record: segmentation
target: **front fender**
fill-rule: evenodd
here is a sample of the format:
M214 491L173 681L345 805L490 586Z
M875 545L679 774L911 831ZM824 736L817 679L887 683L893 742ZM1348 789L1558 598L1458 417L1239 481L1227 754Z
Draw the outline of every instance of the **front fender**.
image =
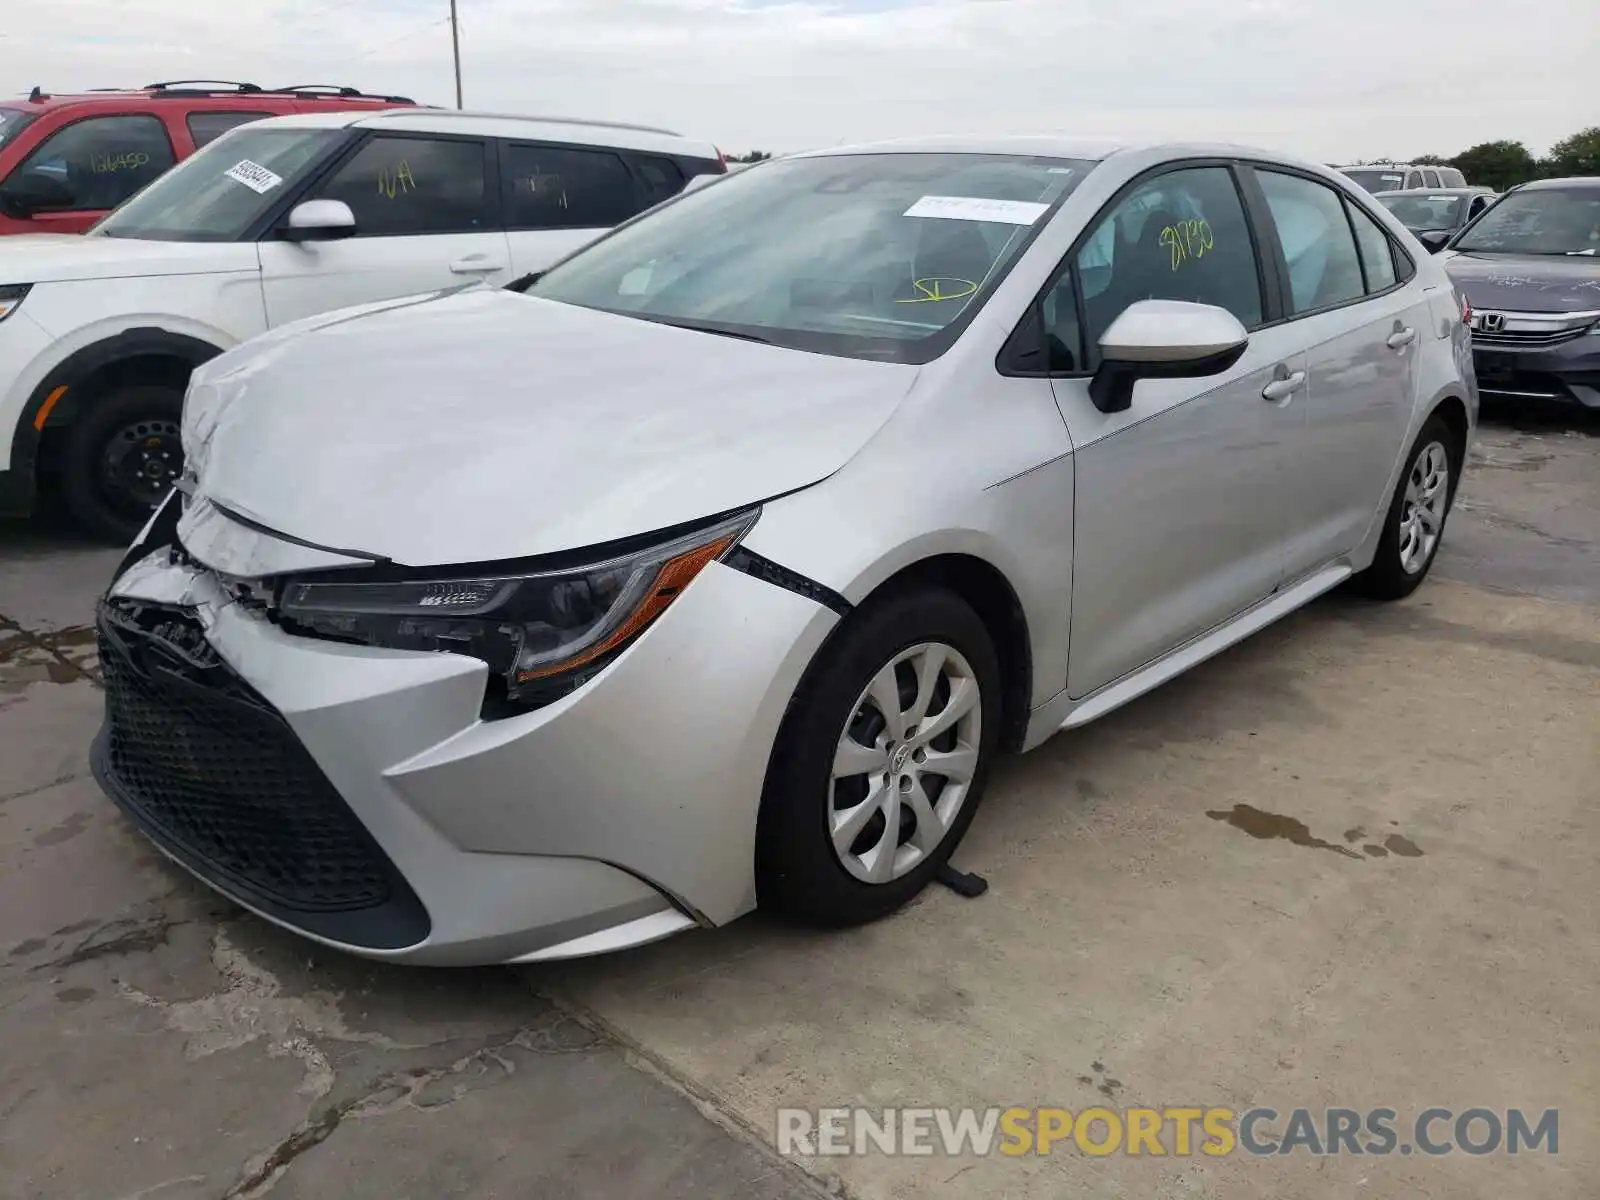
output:
M6 507L24 512L31 508L38 452L42 436L60 404L72 396L72 390L109 365L134 358L156 355L178 359L194 368L222 353L233 341L211 330L212 337L205 338L160 327L135 325L92 337L77 336L51 345L47 361L35 364L28 379L18 383L25 396L12 433L5 492L10 499Z

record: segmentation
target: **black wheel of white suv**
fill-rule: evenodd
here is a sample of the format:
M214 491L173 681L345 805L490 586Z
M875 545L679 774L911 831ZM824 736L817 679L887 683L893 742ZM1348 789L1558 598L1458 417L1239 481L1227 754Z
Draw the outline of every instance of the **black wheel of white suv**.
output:
M92 402L68 430L62 456L63 499L72 516L93 536L121 545L129 544L182 473L183 456L179 434L183 399L182 389L168 385L145 384L123 387Z
M916 587L870 603L851 615L812 666L785 718L769 769L757 837L757 888L762 906L819 924L841 926L869 921L890 913L915 896L944 865L970 825L982 797L999 733L1000 671L992 641L981 619L958 596L940 587Z
M1399 479L1385 522L1373 563L1353 580L1358 591L1369 598L1383 600L1401 599L1415 591L1428 574L1441 543L1461 471L1462 448L1456 434L1437 413L1424 423Z

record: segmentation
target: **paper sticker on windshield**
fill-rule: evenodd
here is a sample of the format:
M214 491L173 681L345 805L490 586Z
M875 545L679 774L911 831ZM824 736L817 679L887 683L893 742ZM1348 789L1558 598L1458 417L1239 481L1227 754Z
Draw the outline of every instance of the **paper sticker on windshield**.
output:
M956 196L924 196L902 214L907 217L936 218L1027 225L1033 224L1049 209L1049 205L1043 203Z
M225 172L226 176L260 194L265 194L283 183L282 177L268 169L248 160L242 160Z

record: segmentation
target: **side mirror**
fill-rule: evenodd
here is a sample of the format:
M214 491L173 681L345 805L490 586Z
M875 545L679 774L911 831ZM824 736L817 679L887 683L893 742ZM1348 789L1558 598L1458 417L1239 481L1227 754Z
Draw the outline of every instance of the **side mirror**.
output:
M0 204L8 215L16 219L30 219L37 213L52 210L69 210L73 208L75 199L74 193L65 180L45 171L30 170L5 185L0 191Z
M285 227L280 232L284 240L296 242L327 241L350 237L356 233L356 219L349 205L342 200L316 199L301 202L290 211Z
M1450 239L1450 231L1440 230L1427 230L1418 234L1418 239L1431 254L1436 254L1443 249Z
M1100 340L1101 362L1089 385L1090 397L1100 411L1110 413L1125 411L1131 404L1134 385L1141 378L1196 378L1219 374L1237 363L1248 345L1248 333L1232 313L1215 306L1177 300L1144 300L1132 304L1113 321Z

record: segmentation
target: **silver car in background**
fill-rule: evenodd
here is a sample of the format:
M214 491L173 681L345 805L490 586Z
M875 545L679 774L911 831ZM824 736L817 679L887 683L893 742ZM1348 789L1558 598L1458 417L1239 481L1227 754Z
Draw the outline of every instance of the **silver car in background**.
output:
M1376 201L1333 171L1261 151L1214 145L1100 146L1051 137L922 140L795 155L680 196L583 249L518 292L476 287L315 317L238 347L195 372L182 423L189 473L127 555L98 613L108 712L92 758L105 790L170 857L255 912L327 944L374 957L440 965L589 955L735 919L758 904L817 923L843 925L889 914L934 878L976 815L992 760L1103 715L1349 579L1377 599L1407 596L1435 558L1478 406L1461 303L1441 269Z

